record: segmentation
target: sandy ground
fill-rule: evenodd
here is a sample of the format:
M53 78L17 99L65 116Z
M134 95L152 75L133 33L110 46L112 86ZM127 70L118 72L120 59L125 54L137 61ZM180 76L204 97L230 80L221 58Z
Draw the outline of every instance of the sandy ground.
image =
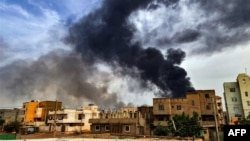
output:
M145 140L149 141L148 140L152 141L153 140L176 140L192 140L191 136L190 138L175 139L171 138L156 138L140 137L118 136L110 135L109 133L103 134L94 134L88 133L78 134L68 134L56 133L55 135L52 133L36 133L34 134L23 135L19 135L18 134L17 139L40 139L57 138L76 138L87 138L104 139L132 139ZM194 140L197 141L202 141L202 139L198 139L198 138Z
M33 133L35 134L19 135L18 134L17 139L37 139L41 138L39 139L46 138L109 138L107 139L111 138L115 138L116 137L109 135L111 134L91 134L87 133L86 135L86 133L80 134L70 134L54 133L56 134L52 133Z

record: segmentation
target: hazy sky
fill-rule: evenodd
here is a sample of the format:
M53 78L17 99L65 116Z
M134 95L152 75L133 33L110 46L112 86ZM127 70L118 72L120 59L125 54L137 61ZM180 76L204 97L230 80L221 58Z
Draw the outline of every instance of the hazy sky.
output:
M195 0L181 0L171 3L166 0L164 4L153 0L146 9L138 9L131 13L127 19L126 23L134 27L133 38L130 43L137 42L145 48L149 47L154 47L165 53L168 48L180 48L186 52L186 57L181 65L186 71L194 88L198 90L210 89L214 89L218 95L223 97L223 82L227 82L236 81L236 77L240 73L250 72L250 21L249 14L250 12L249 1L245 0L236 1L234 0L214 0L202 3ZM45 0L41 1L33 0L0 0L0 99L1 107L12 107L19 106L26 100L37 99L46 100L46 98L55 100L57 96L52 96L51 92L64 93L73 92L78 88L63 92L52 86L49 88L39 81L43 81L42 76L54 76L48 71L39 70L40 69L50 69L50 62L53 69L57 60L69 61L59 54L55 60L53 57L53 51L60 49L68 51L72 51L72 46L64 43L62 38L67 35L69 27L80 20L84 16L102 6L101 0ZM125 100L125 104L130 102L135 105L148 104L152 105L152 98L155 96L149 92L155 90L155 88L144 90L136 82L141 80L134 79L132 76L122 76L115 74L113 70L101 62L97 66L98 70L98 74L94 75L86 70L76 65L77 69L85 72L78 72L85 81L79 84L87 82L91 84L102 85L105 81L108 85L107 90L101 91L94 89L88 90L97 93L101 92L108 93L104 98L107 103L112 101L112 98L106 98L115 93L117 102ZM37 89L26 88L30 83L45 86ZM80 102L80 105L90 102L95 102L92 97L86 95L88 102ZM55 78L54 85L63 85L58 81L66 81L62 79ZM44 62L49 67L37 67L38 62ZM70 64L79 61L79 55L76 55L76 61L69 60ZM71 97L72 101L77 100L77 94ZM26 78L32 77L32 81L25 82ZM51 71L60 77L58 71ZM67 99L67 93L60 98ZM39 69L32 70L28 67L35 67ZM65 71L62 75L68 75ZM107 76L103 79L103 73ZM34 72L31 76L27 74ZM40 71L43 75L38 75ZM78 78L74 76L72 80ZM73 71L69 74L75 74ZM40 80L34 80L35 77ZM25 95L21 98L18 96ZM97 104L105 104L105 102L101 103ZM79 106L78 104L72 106ZM25 75L26 77L21 79Z

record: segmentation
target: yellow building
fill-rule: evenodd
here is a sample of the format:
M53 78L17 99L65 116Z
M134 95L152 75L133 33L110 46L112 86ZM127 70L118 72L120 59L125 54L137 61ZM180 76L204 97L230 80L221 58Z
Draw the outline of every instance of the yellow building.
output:
M62 102L56 101L43 101L41 102L33 100L32 101L23 103L23 107L21 108L21 112L20 116L22 125L24 125L37 126L46 124L46 122L48 111L52 111L56 109L59 110L61 110L62 106Z
M48 112L50 111L61 110L62 108L62 102L58 101L41 101L41 103L40 101L36 111L36 121L45 121L47 120Z
M229 124L235 124L239 118L246 118L250 113L250 76L245 73L239 73L237 77L236 82L224 82L223 84L224 90L224 94L225 102L227 113L227 121L229 121Z
M21 116L20 114L22 125L33 125L34 123L35 116L36 110L38 106L39 102L37 101L31 100L33 101L23 103L23 107L21 109Z

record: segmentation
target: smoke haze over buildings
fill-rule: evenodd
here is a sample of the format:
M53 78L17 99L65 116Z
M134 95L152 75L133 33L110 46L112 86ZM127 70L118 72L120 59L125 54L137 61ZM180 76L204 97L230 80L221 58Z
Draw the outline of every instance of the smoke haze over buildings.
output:
M94 103L101 106L114 107L125 105L131 102L135 104L139 104L148 103L152 97L181 97L185 96L186 91L191 91L195 88L192 84L187 71L181 65L188 56L210 55L222 52L226 50L234 48L238 45L246 44L250 44L250 1L246 0L204 0L206 1L195 0L103 0L98 7L86 14L78 21L59 26L51 26L45 40L40 40L34 41L29 36L25 39L14 38L9 39L1 34L0 37L0 83L1 103L6 104L10 101L17 103L33 99L48 100L61 100L67 107L75 107L90 103ZM14 56L19 45L22 49L17 51L29 52L22 48L33 46L32 51L38 50L45 47L50 48L35 60L27 59L32 55L28 52L24 60ZM52 14L52 17L48 16L48 21L55 19L60 19L58 15L48 10L46 15ZM20 10L24 15L27 20L33 15ZM6 63L13 58L19 59L10 63ZM67 47L67 50L57 50L62 47ZM6 7L2 6L1 11ZM41 37L37 33L36 37ZM40 35L44 38L45 34Z

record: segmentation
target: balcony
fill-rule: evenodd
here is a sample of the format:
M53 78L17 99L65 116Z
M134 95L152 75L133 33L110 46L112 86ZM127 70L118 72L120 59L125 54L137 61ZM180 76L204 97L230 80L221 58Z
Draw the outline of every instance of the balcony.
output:
M116 123L124 124L137 123L138 121L138 119L136 118L111 118L107 119L89 119L89 122L92 123L98 123L102 124L107 123L111 124L111 123L115 124ZM142 121L146 119L139 119L140 122L144 122Z
M57 118L56 123L81 123L85 121L78 120L74 119L76 120L62 119L58 119ZM53 120L48 120L48 123L53 123L56 121L52 119Z
M215 127L215 121L202 121L202 127Z

